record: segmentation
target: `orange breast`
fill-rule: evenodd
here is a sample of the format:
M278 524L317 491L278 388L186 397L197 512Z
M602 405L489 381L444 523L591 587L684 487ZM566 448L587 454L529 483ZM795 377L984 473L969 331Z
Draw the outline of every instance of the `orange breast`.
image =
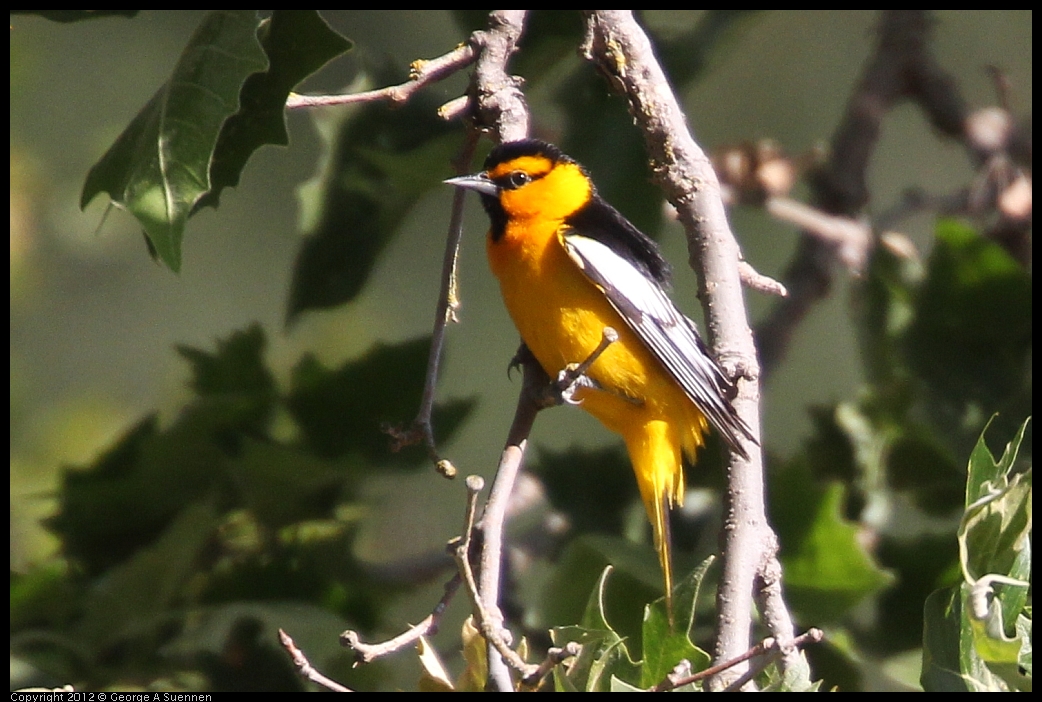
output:
M610 429L627 437L654 419L681 425L676 441L691 454L700 443L705 421L695 407L612 306L600 290L589 281L567 254L555 227L539 222L511 223L500 240L487 242L490 267L499 280L505 304L523 340L548 374L553 378L569 364L583 362L600 343L604 326L612 326L620 336L591 367L588 376L602 387L602 391L582 390L577 395L582 407L596 417Z

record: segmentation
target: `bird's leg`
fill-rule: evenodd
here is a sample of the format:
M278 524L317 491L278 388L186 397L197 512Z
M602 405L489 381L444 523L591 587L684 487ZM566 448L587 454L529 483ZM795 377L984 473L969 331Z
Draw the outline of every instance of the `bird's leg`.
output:
M581 402L573 397L580 388L594 388L598 387L596 383L585 375L588 370L611 344L618 340L618 333L611 327L604 327L602 334L602 338L599 344L583 362L569 364L559 373L556 381L555 388L562 402L575 405Z
M556 379L541 388L535 390L537 404L544 409L565 403L577 405L582 402L573 398L580 388L604 390L601 386L584 374L611 344L618 340L618 333L611 327L604 327L601 342L583 362L569 364L558 374ZM538 368L538 363L525 343L522 343L508 367L508 373L527 364L533 364ZM624 398L640 404L639 400Z

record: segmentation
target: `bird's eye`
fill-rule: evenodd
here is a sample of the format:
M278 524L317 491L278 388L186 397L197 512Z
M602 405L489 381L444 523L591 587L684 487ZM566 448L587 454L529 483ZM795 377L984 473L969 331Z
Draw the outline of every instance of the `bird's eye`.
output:
M514 171L507 176L508 188L513 189L519 188L532 180L531 176L527 173L523 171Z

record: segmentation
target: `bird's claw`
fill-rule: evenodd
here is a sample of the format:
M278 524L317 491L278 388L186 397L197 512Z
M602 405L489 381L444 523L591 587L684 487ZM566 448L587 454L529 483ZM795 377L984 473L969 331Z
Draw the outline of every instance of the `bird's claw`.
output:
M580 388L584 386L586 377L579 370L579 364L572 363L566 366L563 370L558 373L556 384L561 398L563 402L572 405L581 405L582 399L576 399L575 395Z

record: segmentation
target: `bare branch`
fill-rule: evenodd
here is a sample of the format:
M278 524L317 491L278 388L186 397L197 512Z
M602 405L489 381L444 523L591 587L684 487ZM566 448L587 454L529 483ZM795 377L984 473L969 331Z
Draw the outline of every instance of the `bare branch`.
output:
M873 243L871 227L868 223L847 217L832 215L787 197L769 197L765 203L765 210L774 217L801 227L806 235L815 237L828 245L846 268L856 276L864 272Z
M741 292L738 246L728 224L717 177L707 156L690 136L685 117L654 54L647 37L628 11L598 11L590 13L585 51L618 90L628 97L632 116L643 131L655 177L675 208L687 234L691 267L697 272L710 338L716 356L733 375L738 371L747 382L740 382L734 407L759 439L759 368ZM762 562L765 541L770 532L764 509L762 462L759 446L750 441L746 448L750 461L731 455L726 520L723 535L724 572L718 594L717 661L729 659L750 646L753 581Z
M456 321L455 313L459 305L457 286L456 268L463 227L462 222L465 191L456 188L443 260L441 285L433 330L423 393L419 411L413 422L409 437L413 441L422 439L432 460L438 468L439 473L448 478L455 478L456 470L452 463L438 456L432 423L432 416L435 400L436 387L447 324L451 321ZM470 131L455 163L456 173L468 172L479 135Z
M563 647L550 647L544 659L531 674L522 680L523 689L532 690L537 688L545 677L550 674L555 666L570 658L580 655L581 647L577 642L569 642Z
M782 645L773 637L767 638L736 657L693 674L682 676L671 674L649 691L656 692L667 692L682 686L701 681L737 666L756 657L764 657L755 668L745 675L755 675L784 653L786 648L792 651L797 651L809 644L820 642L825 636L820 629L812 628L803 634L792 639L787 647Z
M767 655L759 659L756 664L746 671L744 675L732 682L724 691L739 691L757 675L786 652L786 648L777 639L769 638L762 642L761 647ZM813 628L803 634L791 640L787 652L794 653L807 644L820 642L825 637L821 629Z
M286 104L287 109L293 109L388 101L395 105L403 104L416 92L433 83L443 79L474 62L477 54L472 46L465 44L438 58L427 60L418 59L411 64L409 80L404 83L375 90L355 94L310 96L291 93Z
M335 692L352 692L354 691L328 678L320 673L312 666L303 652L296 646L294 641L281 627L278 631L280 643L290 656L299 674L306 679Z
M489 684L502 692L514 690L513 683L497 645L498 634L503 628L502 614L498 608L502 559L502 541L508 500L522 463L525 445L538 409L526 391L527 383L522 389L513 423L482 519L481 529L483 533L480 581L476 598L493 621L485 623L487 630L496 634L495 638L486 637L488 643ZM508 74L507 65L523 29L526 10L495 10L490 15L488 29L471 36L471 43L479 52L471 90L471 104L476 123L480 126L491 130L497 142L517 140L528 136L529 122L527 107L517 79ZM449 105L443 107L443 113L449 113ZM526 380L530 374L526 368ZM458 111L458 102L453 109Z
M523 30L526 10L495 10L490 15L488 30L477 32L471 37L471 42L480 52L474 76L473 87L477 121L480 126L491 130L495 141L506 142L525 138L529 132L529 119L527 106L520 88L520 80L508 74L506 67Z
M777 556L779 545L776 535L772 532L762 555L762 562L757 574L754 593L763 624L774 634L774 639L778 642L783 660L782 669L791 670L800 665L799 652L793 644L793 635L796 629L791 615L783 598L782 583L782 568Z
M788 294L787 289L780 282L760 273L750 264L744 260L739 262L739 271L741 282L746 288L769 295L784 297Z
M341 645L351 649L355 655L355 665L371 662L381 657L395 653L412 644L424 636L433 635L437 633L441 617L462 582L462 577L458 572L445 586L445 593L431 613L419 623L396 637L378 644L367 644L362 642L357 632L350 630L344 631L340 636Z
M474 522L477 509L477 498L484 486L484 481L478 476L468 476L467 483L469 496L463 535L458 541L455 548L455 557L468 594L472 601L477 626L486 640L510 667L519 672L524 679L530 676L539 667L525 662L509 645L510 631L504 628L504 619L496 601L489 603L480 590L470 563L471 538L474 531ZM507 690L514 689L511 681Z

